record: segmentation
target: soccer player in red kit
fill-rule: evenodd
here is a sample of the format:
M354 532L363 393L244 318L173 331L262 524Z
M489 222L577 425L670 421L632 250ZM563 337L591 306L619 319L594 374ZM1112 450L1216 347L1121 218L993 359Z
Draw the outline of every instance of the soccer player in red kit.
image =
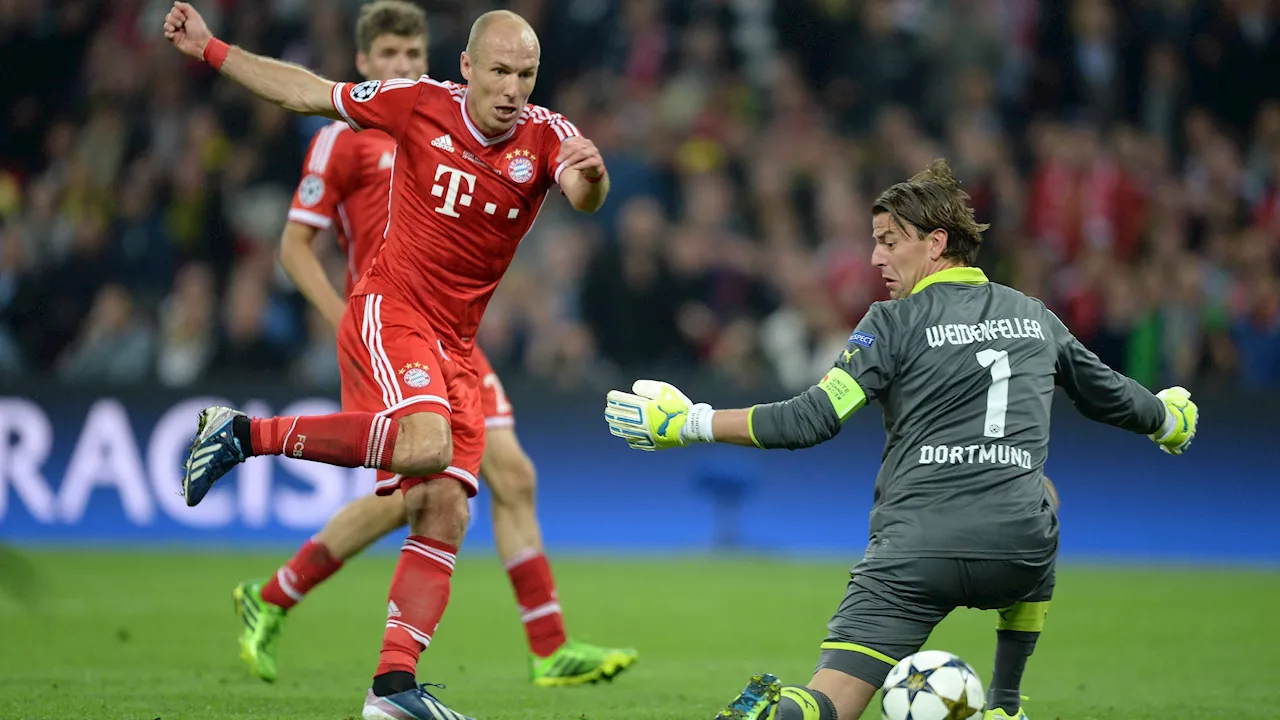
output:
M537 686L576 685L614 676L636 661L635 650L605 648L568 640L550 567L542 549L541 534L534 508L534 468L515 435L513 411L499 380L479 347L473 349L471 358L479 384L487 442L480 463L480 475L490 489L495 539L515 592L530 649L530 677ZM377 129L353 132L345 122L336 122L320 130L312 140L281 242L281 263L304 295L337 328L347 303L332 284L311 246L319 230L333 228L348 257L345 294L349 294L383 243L396 139ZM242 620L241 655L254 675L271 682L276 678L276 645L287 611L347 560L407 522L402 493L364 496L346 506L265 583L245 582L235 588L236 608ZM363 6L356 28L356 67L367 80L417 79L426 72L426 12L405 0L380 0Z
M253 418L220 406L202 411L183 482L187 504L196 505L220 477L249 456L273 454L343 466L378 468L377 493L403 492L409 529L392 581L380 661L363 709L364 720L430 720L457 715L414 680L418 659L431 640L447 604L452 568L468 522L467 498L475 493L485 434L478 379L471 359L475 333L487 303L552 185L557 183L575 210L593 212L603 204L610 184L599 151L559 114L526 103L536 81L540 50L536 35L524 19L505 10L486 13L474 23L460 67L467 86L422 79L333 83L296 66L255 55L215 39L192 6L177 1L165 18L165 35L181 52L202 59L254 93L289 110L346 120L353 130L380 129L396 139L385 243L352 292L337 332L344 412L324 416Z

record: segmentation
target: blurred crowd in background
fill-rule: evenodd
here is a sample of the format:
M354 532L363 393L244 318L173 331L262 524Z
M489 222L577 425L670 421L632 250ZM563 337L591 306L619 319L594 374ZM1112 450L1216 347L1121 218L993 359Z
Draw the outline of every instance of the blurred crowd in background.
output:
M871 260L870 205L880 191L945 155L990 227L979 262L991 277L1043 299L1105 362L1143 382L1280 387L1280 2L1257 0L529 0L501 4L527 16L540 33L544 56L533 101L565 114L602 148L614 186L606 208L588 217L551 198L488 309L479 340L501 372L567 387L609 382L636 372L695 371L736 386L804 388L825 372L868 305L887 296ZM167 46L160 34L165 0L0 0L0 362L0 378L52 374L68 382L156 383L177 388L220 376L282 378L316 388L337 387L333 332L297 293L276 263L278 239L309 139L326 120L298 117L262 102ZM353 0L198 0L216 34L248 49L300 63L332 79L354 79ZM473 0L430 0L430 74L459 81L458 60L472 18L495 4ZM332 240L320 242L339 285L344 262Z

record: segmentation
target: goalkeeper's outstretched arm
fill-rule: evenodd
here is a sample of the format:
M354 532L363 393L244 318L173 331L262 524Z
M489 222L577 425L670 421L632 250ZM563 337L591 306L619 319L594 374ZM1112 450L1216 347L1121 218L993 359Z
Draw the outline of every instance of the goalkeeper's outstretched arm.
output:
M826 390L820 385L815 385L803 393L785 401L753 406L749 409L717 410L712 417L712 437L718 442L770 449L800 449L814 446L831 439L839 433L843 421Z
M747 409L716 410L704 403L693 403L672 385L646 379L636 382L631 393L611 391L604 414L613 434L623 438L635 449L656 450L699 442L716 442L770 449L798 449L811 447L836 437L846 419L887 387L896 375L896 358L888 342L875 343L876 336L889 337L894 321L880 305L873 305L850 339L850 344L821 381L802 393L786 401L757 405Z
M1056 380L1082 414L1091 419L1133 432L1147 435L1165 451L1175 455L1182 454L1190 445L1195 436L1199 410L1187 391L1180 387L1169 388L1153 394L1138 382L1110 368L1093 353L1083 346L1056 316L1049 312L1048 327L1057 347Z
M342 119L333 106L332 95L334 83L318 76L299 66L254 54L216 39L199 13L187 2L175 2L165 19L164 28L165 36L177 49L194 58L203 60L260 97L293 112Z
M866 395L847 373L837 366L817 385L787 401L754 406L748 409L716 410L706 403L694 403L671 384L652 380L637 380L631 393L615 390L608 394L605 416L613 435L624 438L636 450L656 450L702 442L715 442L757 447L798 449L812 446L832 438L839 432L842 422L866 401Z

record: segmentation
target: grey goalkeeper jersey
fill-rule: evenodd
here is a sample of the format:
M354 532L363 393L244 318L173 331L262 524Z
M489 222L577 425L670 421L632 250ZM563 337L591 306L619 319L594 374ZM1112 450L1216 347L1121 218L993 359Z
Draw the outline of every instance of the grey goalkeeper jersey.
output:
M887 443L875 485L870 530L877 556L1012 558L1042 555L1057 546L1058 524L1043 480L1055 384L1060 385L1086 417L1145 435L1160 429L1166 413L1162 402L1138 383L1110 369L1080 343L1044 304L1008 287L988 282L978 269L956 268L931 276L932 282L904 299L873 304L824 382L791 401L755 408L751 422L759 444L801 447L833 436L861 393L882 405Z

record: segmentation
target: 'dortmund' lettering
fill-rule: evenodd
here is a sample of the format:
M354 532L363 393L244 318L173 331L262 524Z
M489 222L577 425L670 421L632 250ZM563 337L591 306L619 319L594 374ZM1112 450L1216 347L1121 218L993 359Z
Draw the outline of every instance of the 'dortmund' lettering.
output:
M1046 339L1041 324L1034 320L1022 318L987 319L976 324L950 324L936 325L926 329L926 336L929 347L934 348L947 344L954 345L964 345L1001 339Z
M1032 469L1031 452L1003 444L988 445L949 446L945 445L930 446L926 445L920 446L919 464L991 464L1015 466L1027 469Z

